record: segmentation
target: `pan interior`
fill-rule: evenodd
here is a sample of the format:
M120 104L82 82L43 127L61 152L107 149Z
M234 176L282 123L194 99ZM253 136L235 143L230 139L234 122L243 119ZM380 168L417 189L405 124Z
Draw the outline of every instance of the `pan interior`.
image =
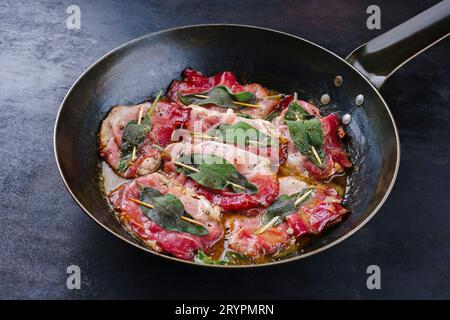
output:
M149 35L131 42L110 53L90 68L75 84L63 102L55 129L55 150L61 173L69 190L81 206L99 223L116 235L146 250L144 246L122 229L113 216L99 187L99 165L97 134L101 122L113 105L139 103L167 86L172 79L179 78L182 70L188 66L199 70L207 75L224 70L233 71L242 82L258 82L264 86L284 93L297 92L300 98L313 101L318 106L321 94L328 93L331 97L330 105L320 108L325 112L349 113L352 117L351 123L346 127L354 168L350 174L345 204L352 212L345 221L332 228L322 236L314 240L304 251L303 255L307 255L325 247L355 230L367 220L383 201L395 177L398 164L398 139L394 123L382 99L373 87L359 74L342 60L331 53L307 41L282 33L253 27L221 25L180 28ZM360 107L356 106L354 97L363 93L366 102ZM332 83L336 75L340 75L344 78L343 86L337 87Z

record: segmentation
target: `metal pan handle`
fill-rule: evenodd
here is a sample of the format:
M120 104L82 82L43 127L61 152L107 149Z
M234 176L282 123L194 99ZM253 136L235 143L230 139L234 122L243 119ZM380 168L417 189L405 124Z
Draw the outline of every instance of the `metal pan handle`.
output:
M385 81L391 74L408 61L423 51L444 38L450 33L450 0L446 0L437 4L409 20L377 37L356 49L345 59L370 80L377 88L381 87Z

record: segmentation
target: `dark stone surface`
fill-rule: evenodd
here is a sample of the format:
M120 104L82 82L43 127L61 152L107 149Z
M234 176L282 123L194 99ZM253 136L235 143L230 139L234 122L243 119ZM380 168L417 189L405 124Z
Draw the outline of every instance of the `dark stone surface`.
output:
M82 71L106 52L126 41L150 32L171 27L191 24L220 22L249 24L268 27L292 33L316 42L344 56L357 46L427 8L437 1L376 1L382 11L382 30L366 30L366 8L372 1L238 1L89 1L79 0L75 2L81 9L81 30L66 30L66 9L73 1L4 1L0 2L0 158L2 165L0 169L0 298L450 298L450 199L449 140L450 136L449 83L450 78L449 41L443 41L409 63L390 78L381 91L397 121L401 137L402 159L397 183L388 201L374 219L359 232L336 247L301 261L276 267L251 270L211 270L190 267L158 259L121 242L92 222L75 203L65 189L57 171L53 155L52 136L54 122L59 105L68 89ZM382 290L369 291L366 287L366 267L372 264L380 265L382 272ZM82 273L82 289L71 291L66 288L66 267L71 264L80 265Z

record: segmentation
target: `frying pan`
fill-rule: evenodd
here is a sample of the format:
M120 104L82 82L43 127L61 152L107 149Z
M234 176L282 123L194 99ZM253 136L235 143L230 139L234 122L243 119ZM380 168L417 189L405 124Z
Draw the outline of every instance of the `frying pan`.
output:
M352 120L346 127L349 138L348 146L354 166L348 180L348 191L345 197L345 204L352 213L342 222L315 239L297 256L265 265L287 262L309 256L333 246L354 233L373 217L385 201L393 186L399 166L400 149L398 132L390 110L378 90L391 73L418 53L448 35L450 28L450 1L444 1L393 29L370 41L351 53L345 60L316 44L296 36L264 28L240 25L218 24L181 27L149 34L131 41L111 51L86 70L69 90L61 105L55 124L54 143L56 161L63 180L70 193L83 210L96 222L119 238L143 250L168 259L192 263L152 251L127 233L115 219L99 186L99 161L97 135L101 122L114 104L135 104L152 96L161 89L165 89L172 79L179 78L182 70L189 66L209 75L225 70L231 70L243 81L260 82L263 86L285 93L297 91L304 100L312 100L319 106L321 94L329 94L332 102L321 108L324 113L334 112L351 114ZM338 87L333 83L337 75L342 77L344 83Z

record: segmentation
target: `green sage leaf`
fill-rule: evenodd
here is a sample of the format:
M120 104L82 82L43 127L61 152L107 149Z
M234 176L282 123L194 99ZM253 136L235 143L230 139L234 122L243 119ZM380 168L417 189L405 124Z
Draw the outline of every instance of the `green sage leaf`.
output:
M154 188L146 187L141 190L140 201L153 205L153 209L141 205L140 207L144 214L161 227L167 230L179 232L184 232L199 236L203 236L208 234L208 230L202 226L191 223L181 219L181 216L190 216L185 210L182 202L178 198L171 194L163 194Z
M246 146L250 144L258 146L264 146L273 145L276 143L272 137L264 134L252 126L245 122L238 122L232 125L226 124L220 124L217 128L211 129L208 133L209 136L215 136L221 138L222 142L241 145Z
M264 120L271 122L277 117L280 115L280 110L274 110L265 117Z
M215 265L226 265L227 263L226 261L222 260L215 260L202 251L201 250L197 252L194 258L194 261L198 263L204 264Z
M302 120L309 119L313 117L305 110L303 108L297 101L292 101L289 105L288 107L288 111L286 112L285 119L293 121L298 120Z
M221 107L235 109L237 111L245 107L234 104L233 101L237 102L241 102L253 104L256 102L256 96L252 93L248 92L232 93L227 87L223 86L216 86L211 89L207 92L203 92L194 94L184 95L179 94L178 97L181 102L186 105L194 104L199 106L211 104ZM200 95L208 97L204 98L197 97Z
M324 151L322 146L323 142L323 133L322 124L319 118L311 118L313 119L291 121L293 120L285 120L286 125L287 124L291 137L298 151L299 151L317 166L324 168L326 159ZM312 147L315 149L321 161L319 162L317 158L314 154Z
M237 252L231 251L227 251L225 257L227 263L230 264L234 265L235 264L248 264L252 262L252 259L249 257L243 254Z
M177 166L177 172L182 173L191 178L201 185L211 189L222 190L229 188L236 193L247 193L252 194L258 192L258 188L247 180L246 177L239 173L233 165L223 158L214 155L200 154L194 154L190 155L185 155L177 159L177 161L199 170L196 172L194 171L182 166Z

